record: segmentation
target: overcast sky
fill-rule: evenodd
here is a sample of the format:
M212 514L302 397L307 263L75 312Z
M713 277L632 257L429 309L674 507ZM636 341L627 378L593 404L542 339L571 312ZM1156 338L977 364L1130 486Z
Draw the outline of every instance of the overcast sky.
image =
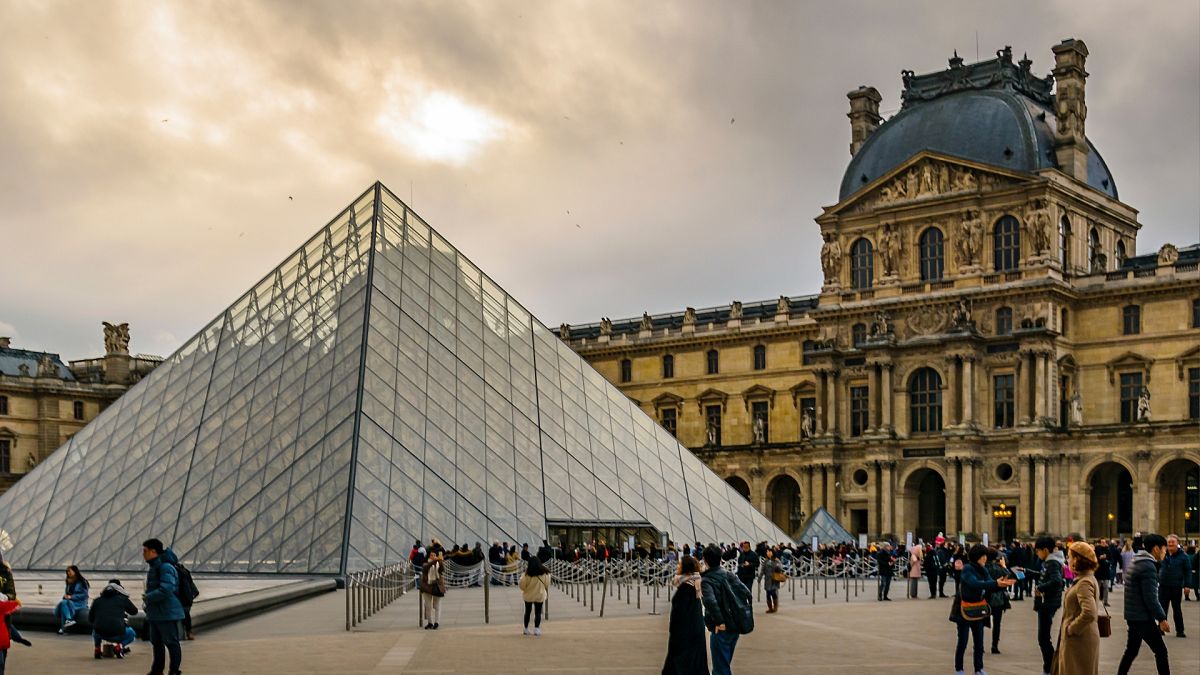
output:
M1088 44L1087 134L1108 162L1123 200L1140 210L1139 252L1200 241L1200 2L1090 2L570 2L44 2L0 0L0 335L13 335L15 346L58 352L70 360L103 352L101 321L131 323L133 352L168 355L377 178L407 200L438 230L548 325L817 292L819 235L813 217L833 202L849 155L846 92L862 83L878 87L888 114L899 108L900 69L941 70L954 49L970 61L988 57L1006 44L1032 58L1038 75L1052 68L1051 45L1069 36Z

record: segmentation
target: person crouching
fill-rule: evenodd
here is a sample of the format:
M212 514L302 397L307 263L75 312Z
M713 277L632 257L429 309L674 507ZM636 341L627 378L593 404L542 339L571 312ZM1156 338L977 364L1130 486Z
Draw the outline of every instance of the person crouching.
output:
M105 641L119 645L114 654L117 658L122 658L130 652L130 645L136 640L135 630L126 624L126 616L136 615L139 611L131 601L127 592L118 579L111 579L100 595L92 604L89 610L89 621L93 627L94 655L96 659L102 658L101 644Z

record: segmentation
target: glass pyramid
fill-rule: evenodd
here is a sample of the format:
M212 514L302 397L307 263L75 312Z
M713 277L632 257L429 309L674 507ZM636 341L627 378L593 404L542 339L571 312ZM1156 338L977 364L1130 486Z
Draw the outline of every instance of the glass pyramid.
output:
M844 528L824 507L818 507L805 525L796 541L801 542L811 542L812 537L817 537L820 544L838 544L857 541L857 537Z
M141 569L140 541L153 536L168 542L192 569L203 572L338 574L403 560L414 540L539 542L549 521L644 522L680 541L785 540L786 536L378 182L156 369L0 498L0 541L12 566L23 569L60 569L71 563L90 570Z

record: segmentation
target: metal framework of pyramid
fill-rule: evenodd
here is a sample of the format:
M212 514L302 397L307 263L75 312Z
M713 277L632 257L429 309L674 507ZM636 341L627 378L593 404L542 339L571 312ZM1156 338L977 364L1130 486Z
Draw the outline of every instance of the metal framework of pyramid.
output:
M817 537L819 542L825 544L852 542L857 541L856 537L847 530L823 507L818 507L805 525L796 541L803 542L810 542L813 537Z
M171 545L194 570L203 572L339 574L406 559L413 541L437 536L444 542L541 541L548 521L645 522L681 541L786 540L785 535L378 182L187 343L0 498L0 541L12 566L23 569L139 569L141 540L154 535Z

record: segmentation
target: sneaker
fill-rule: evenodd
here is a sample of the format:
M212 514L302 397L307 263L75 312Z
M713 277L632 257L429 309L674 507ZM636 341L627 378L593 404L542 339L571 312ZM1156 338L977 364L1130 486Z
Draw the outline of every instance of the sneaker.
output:
M78 624L77 623L74 619L69 619L65 621L63 625L63 629L69 628L74 626Z
M993 646L991 649L991 654L995 654L997 655L1001 653L997 646Z
M121 652L122 656L129 655L131 652L131 648L128 646L126 646L121 649Z
M987 675L985 671L980 670L975 672L975 675Z
M523 630L523 635L527 636L530 635L530 631L528 627L525 627Z
M436 630L439 628L440 624L438 623L434 623L433 625L433 629Z
M1175 635L1179 638L1186 638L1186 635L1182 632L1180 632Z
M56 632L60 635L64 635L64 630L65 629L61 628Z
M125 649L124 649L118 645L114 647L113 654L115 658L119 659L123 659L125 656Z
M542 633L541 632L540 628L535 628L534 631L534 635L537 636L541 636Z
M433 629L433 624L431 623L427 623L424 628L425 630L429 630Z
M189 630L186 634L186 640L190 641L195 640L195 636L193 632Z

